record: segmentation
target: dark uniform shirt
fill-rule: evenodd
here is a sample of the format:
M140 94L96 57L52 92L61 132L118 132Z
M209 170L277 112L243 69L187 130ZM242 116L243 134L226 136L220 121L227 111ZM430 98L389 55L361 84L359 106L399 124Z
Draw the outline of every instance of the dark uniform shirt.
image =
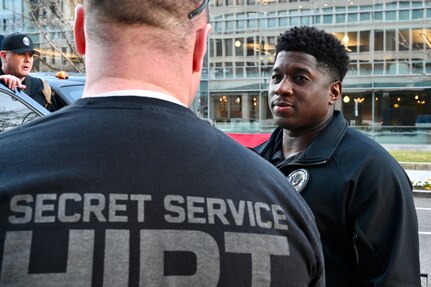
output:
M0 286L220 286L311 286L324 286L324 265L320 239L311 211L302 198L272 165L198 118L191 110L180 105L156 99L141 97L112 96L105 98L83 98L67 108L0 135Z

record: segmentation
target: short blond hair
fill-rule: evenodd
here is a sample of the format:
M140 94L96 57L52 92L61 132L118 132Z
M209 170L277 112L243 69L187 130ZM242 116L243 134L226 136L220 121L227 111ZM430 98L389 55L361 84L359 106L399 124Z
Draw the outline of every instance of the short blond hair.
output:
M108 23L126 25L144 25L168 31L173 32L181 38L186 37L193 31L193 24L188 17L189 13L199 7L203 0L123 0L119 1L111 0L85 0L84 5L88 16L86 20L89 24L89 29L96 28L98 23Z

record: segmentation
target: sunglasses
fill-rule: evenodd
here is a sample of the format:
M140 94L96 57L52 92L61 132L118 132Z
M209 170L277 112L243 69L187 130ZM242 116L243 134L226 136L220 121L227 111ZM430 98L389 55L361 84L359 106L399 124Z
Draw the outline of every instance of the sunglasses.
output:
M200 6L196 9L190 13L189 12L188 16L190 20L202 13L208 5L209 1L210 0L204 0Z

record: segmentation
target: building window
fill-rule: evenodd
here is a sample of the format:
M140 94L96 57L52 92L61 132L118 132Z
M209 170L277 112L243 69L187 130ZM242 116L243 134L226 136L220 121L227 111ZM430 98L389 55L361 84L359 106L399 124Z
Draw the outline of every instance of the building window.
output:
M257 68L255 62L247 62L246 71L247 78L257 78L259 75L258 66Z
M223 49L222 40L220 39L215 39L216 47L216 51L215 56L218 57L222 57L223 55Z
M410 38L408 29L404 30L399 30L398 37L398 43L399 43L398 47L399 51L409 51Z
M233 40L231 39L225 39L224 42L225 42L224 47L225 45L225 56L230 57L228 56L233 56Z
M332 20L333 16L331 15L324 15L323 18L323 24L332 24Z
M410 10L402 10L400 11L399 12L399 20L410 20Z
M412 17L413 21L415 19L420 19L424 18L424 10L422 9L414 9L412 12Z
M345 23L345 14L337 14L336 17L336 23Z
M242 62L236 62L235 64L236 68L235 69L236 77L239 78L244 78L244 63Z
M348 14L348 22L350 23L359 21L358 20L358 14L356 13L352 13Z
M395 21L397 20L396 15L396 11L386 11L386 13L385 17L386 21Z
M383 12L375 12L374 15L374 20L383 20Z
M312 16L304 16L302 17L301 18L301 25L305 25L307 26L312 25Z
M246 48L247 50L247 54L245 55L250 56L254 56L255 54L255 41L253 37L248 37L247 40L247 44Z
M364 13L360 13L360 21L370 21L371 19L371 13L367 12L362 12Z
M370 31L360 31L360 40L358 45L359 47L359 52L369 52L370 50Z
M244 39L242 38L236 38L235 41L234 45L235 47L235 55L238 56L244 56Z
M374 63L374 67L373 74L376 75L383 75L384 69L384 63L382 62L376 62Z
M377 51L383 51L384 49L383 45L384 41L384 32L382 31L375 31L374 44L374 50Z
M225 66L224 70L225 78L232 78L234 77L233 68L233 63L231 62L225 62Z

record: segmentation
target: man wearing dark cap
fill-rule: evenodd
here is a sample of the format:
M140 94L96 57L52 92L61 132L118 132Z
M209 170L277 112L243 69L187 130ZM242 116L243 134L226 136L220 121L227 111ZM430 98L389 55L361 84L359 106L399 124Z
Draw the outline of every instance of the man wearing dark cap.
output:
M12 34L5 36L1 44L1 49L0 53L2 65L0 71L0 75L13 75L20 79L21 81L26 87L23 91L43 106L51 111L56 110L55 105L53 102L51 90L47 82L29 75L33 66L34 57L41 55L38 51L34 49L33 42L27 35L19 33L12 33Z

